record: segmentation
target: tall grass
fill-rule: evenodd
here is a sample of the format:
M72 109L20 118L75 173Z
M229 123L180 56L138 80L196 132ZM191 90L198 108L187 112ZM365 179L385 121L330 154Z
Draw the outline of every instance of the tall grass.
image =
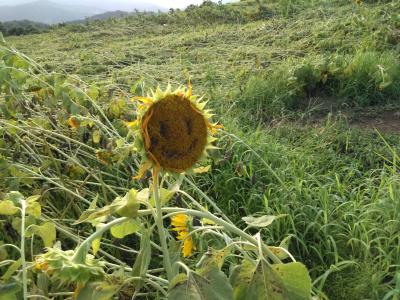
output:
M398 103L400 99L400 61L394 52L359 52L354 55L341 55L337 54L324 57L313 56L301 59L290 59L274 67L269 71L256 75L251 76L246 83L243 90L235 98L237 107L246 109L256 120L275 116L294 109L305 109L313 101L316 105L319 101L337 108L362 107L376 105L385 105L391 103Z
M228 214L237 218L250 214L287 215L263 233L271 244L278 244L284 236L290 239L289 248L296 257L308 265L318 288L324 290L331 299L345 299L351 295L351 299L382 299L386 294L391 292L400 269L400 238L397 233L400 229L400 207L398 201L400 186L397 135L380 136L377 132L365 132L355 129L349 129L342 120L333 120L318 128L297 128L293 126L285 126L252 132L235 127L234 131L242 138L227 136L221 146L223 159L215 161L214 170L208 178L203 178L204 187Z

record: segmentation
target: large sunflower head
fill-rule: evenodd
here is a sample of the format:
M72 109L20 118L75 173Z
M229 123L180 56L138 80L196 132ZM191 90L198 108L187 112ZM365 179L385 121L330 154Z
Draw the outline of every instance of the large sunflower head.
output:
M169 86L166 91L157 90L147 97L135 97L134 99L140 101L137 111L137 120L127 124L134 132L137 143L138 150L143 153L145 158L139 171L138 177L140 177L146 170L152 166L157 167L170 172L180 173L192 168L201 158L205 157L207 148L211 148L212 136L218 126L211 124L209 120L211 116L207 110L204 110L205 102L203 102L196 96L192 95L191 86L187 89L178 89L172 92Z

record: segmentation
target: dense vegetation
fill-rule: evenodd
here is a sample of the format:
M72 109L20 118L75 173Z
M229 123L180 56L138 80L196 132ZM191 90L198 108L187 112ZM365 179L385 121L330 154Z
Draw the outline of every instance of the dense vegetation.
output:
M73 245L93 230L88 225L71 225L87 208L87 203L96 197L98 206L109 204L111 199L133 187L143 187L144 181L131 180L137 169L137 161L118 141L127 134L122 120L131 121L134 111L128 101L133 95L144 94L157 85L183 85L190 76L195 92L205 95L225 130L218 142L219 150L212 153L209 162L212 166L211 172L192 177L196 185L186 181L185 189L205 203L201 189L238 225L244 225L241 217L249 215L285 215L260 232L269 245L279 245L284 239L295 258L307 265L314 283L314 292L323 299L398 299L400 294L400 219L399 132L373 130L351 125L362 114L380 115L387 110L394 112L400 109L400 3L396 1L314 1L289 0L285 1L244 1L228 5L206 3L165 14L138 14L124 18L61 26L41 35L8 38L6 42L34 60L27 62L18 54L0 56L0 93L0 135L0 191L20 190L24 195L42 194L43 219L55 221L62 245ZM114 262L123 262L131 266L134 260L131 250L139 242L134 236L117 243L109 239L102 247L102 255ZM3 217L0 221L0 241L11 243L17 234L9 219ZM67 121L72 115L81 123L77 131ZM40 252L41 242L32 245L34 253ZM19 69L26 72L6 72ZM10 250L7 256L17 255Z
M22 21L16 21L0 22L0 33L1 31L4 36L18 36L23 35L36 34L46 32L49 27L48 25L40 23L24 20Z

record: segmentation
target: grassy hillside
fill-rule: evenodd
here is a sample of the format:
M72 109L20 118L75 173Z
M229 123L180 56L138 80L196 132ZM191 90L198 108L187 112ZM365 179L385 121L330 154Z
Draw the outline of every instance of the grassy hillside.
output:
M181 83L190 74L193 82L201 92L217 92L232 102L240 96L240 105L266 115L279 114L283 110L306 106L311 99L311 104L317 104L329 97L339 106L360 106L398 101L399 64L398 57L399 32L398 4L391 2L377 5L366 3L358 5L350 1L320 1L310 8L298 1L291 1L285 6L281 4L269 5L266 18L254 8L254 12L243 5L244 12L238 4L233 5L234 9L208 7L184 13L178 12L168 15L132 17L103 23L92 23L85 26L68 26L44 35L32 36L25 39L9 39L16 47L44 65L47 69L79 74L88 80L114 84L126 90L138 80L144 80L151 85L162 82ZM257 108L257 95L261 95L262 111ZM267 88L262 82L272 82Z
M33 75L42 74L55 93L49 92L43 84L38 91L32 90L32 82L15 74L10 77L29 86L34 97L25 90L0 82L4 96L10 88L17 97L15 102L0 94L2 134L0 164L3 169L0 186L5 191L17 189L26 194L44 193L45 217L56 220L57 225L70 233L60 233L60 238L70 246L71 236L91 232L89 227L71 225L88 206L81 199L99 198L98 205L106 205L114 196L144 183L130 180L137 170L137 159L126 155L111 134L126 135L120 119L131 121L132 113L127 101L134 95L144 94L158 85L184 85L190 77L195 93L205 96L225 129L218 142L219 150L213 152L208 161L212 167L209 173L194 176L195 187L187 181L185 188L206 203L196 186L206 193L236 224L245 225L241 218L248 215L286 215L260 231L269 245L279 245L284 238L293 256L308 266L314 285L314 293L322 299L398 299L400 292L400 220L399 132L370 130L360 121L365 114L379 118L383 112L391 114L390 122L398 122L400 106L400 2L396 1L312 1L288 0L284 1L247 1L226 5L205 4L182 11L171 11L167 14L140 14L121 19L63 26L42 34L8 38L6 42L35 61L41 67L30 69ZM131 248L137 245L137 238L132 238L115 245L110 241L104 246L108 255L132 266ZM3 228L11 226L6 219L1 223L0 241L11 242L12 236ZM77 115L84 124L74 133L66 119ZM3 66L24 67L23 63L5 57ZM96 152L102 154L111 152L108 164L100 163ZM84 90L90 101L77 90L67 89L72 84ZM32 97L36 100L30 107L24 101ZM87 118L96 120L90 127ZM101 107L104 115L97 113Z

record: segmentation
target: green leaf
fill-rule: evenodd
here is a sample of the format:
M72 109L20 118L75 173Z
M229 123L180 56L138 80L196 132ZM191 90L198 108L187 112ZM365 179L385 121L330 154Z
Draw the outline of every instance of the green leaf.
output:
M12 215L16 214L19 210L14 204L11 200L4 200L0 202L0 215Z
M134 264L132 270L132 277L138 277L145 278L150 262L151 258L151 250L150 237L151 233L150 229L143 233L141 237L139 254L137 256ZM144 283L144 282L145 281L141 280L137 283L135 283L135 288L138 292L140 290Z
M21 225L22 221L20 217L13 217L12 224L12 228L18 232L20 235L21 233ZM35 224L36 224L36 218L32 216L28 215L25 219L25 228L28 228L30 225Z
M131 189L121 200L116 202L117 203L119 207L116 211L117 214L123 217L135 217L137 214L140 204L138 203L137 196L138 192L134 189Z
M15 282L9 282L11 283L6 283L4 284L0 283L0 299L5 300L17 299L15 295L17 293L20 291L20 287L19 283Z
M84 288L81 289L76 299L79 300L107 300L112 299L114 295L118 292L120 287L117 285L112 285L106 282L91 282L87 284L86 284Z
M233 291L228 279L224 273L218 269L217 265L211 265L198 271L200 273L191 272L187 277L179 273L171 282L172 287L171 288L168 295L168 299L179 300L193 299L204 300L226 300L233 299Z
M24 197L20 192L16 191L13 191L7 194L5 199L8 200L12 201L15 205L20 205L21 203L24 199Z
M260 261L256 264L248 260L244 260L242 264L233 271L230 280L234 290L234 300L246 300L244 299L261 300L271 299L278 300L311 300L311 280L304 265L297 262L285 264L281 264L267 265L264 261Z
M22 263L21 257L20 259L19 259L12 264L11 264L7 270L1 278L4 281L8 281L11 277L20 267Z
M242 220L246 222L246 224L250 227L256 227L256 228L269 226L274 221L282 217L287 216L284 214L276 216L266 215L258 217L249 216L247 217L243 217Z
M56 229L54 223L50 222L47 222L43 224L39 226L40 225L32 225L27 228L26 233L26 237L30 237L34 234L35 234L39 235L42 239L44 243L45 247L52 247L56 239Z
M276 272L274 272L282 283L284 292L287 297L281 299L305 300L311 299L311 294L312 284L307 270L305 266L298 262L293 262L286 264L278 264L272 265L272 269ZM273 282L270 278L271 286Z
M110 231L113 236L120 239L123 238L128 235L136 232L139 230L141 225L139 221L134 219L128 219L128 220L120 224L111 227Z

